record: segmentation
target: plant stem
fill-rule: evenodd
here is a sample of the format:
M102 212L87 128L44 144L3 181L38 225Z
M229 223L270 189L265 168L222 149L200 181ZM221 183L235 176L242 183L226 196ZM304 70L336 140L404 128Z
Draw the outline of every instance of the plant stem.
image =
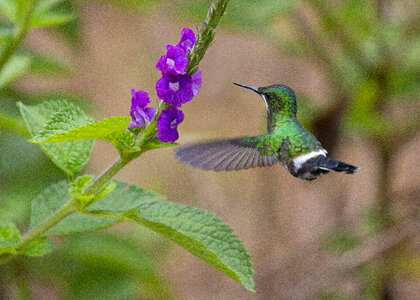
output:
M132 159L127 159L127 160L120 158L117 160L107 169L98 177L90 184L87 186L83 192L83 194L88 195L95 195L111 178L115 176L115 174L119 172L123 167L129 163Z
M29 24L35 7L38 0L33 0L28 3L22 16L18 19L15 30L13 35L8 42L1 54L0 59L0 70L2 70L4 66L9 60L10 58L17 49L20 44L27 33L29 28Z
M77 208L75 202L72 198L62 207L54 214L51 216L44 222L40 224L27 234L16 244L15 249L17 251L25 246L32 241L41 236L57 223L72 213L76 212ZM12 258L15 255L11 254L10 256L7 256L2 259L1 262L5 262Z
M217 26L226 9L227 4L230 0L215 0L210 2L207 16L202 27L198 33L197 39L193 49L191 53L189 54L188 59L189 62L185 70L185 71L191 75L193 75L198 69L199 64L208 48L209 48L214 39L215 33L215 29Z

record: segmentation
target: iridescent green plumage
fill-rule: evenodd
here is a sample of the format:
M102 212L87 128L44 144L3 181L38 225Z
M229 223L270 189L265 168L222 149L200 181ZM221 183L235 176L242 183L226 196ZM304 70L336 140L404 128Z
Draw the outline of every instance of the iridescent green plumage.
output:
M250 89L261 95L265 102L267 110L267 133L263 135L209 142L180 148L176 154L182 162L206 170L225 171L245 169L258 166L270 166L279 161L292 175L300 178L311 180L331 170L348 173L355 173L358 168L326 157L326 152L318 140L299 123L296 117L297 110L295 94L292 89L284 85L275 85L258 88L240 84L236 85Z

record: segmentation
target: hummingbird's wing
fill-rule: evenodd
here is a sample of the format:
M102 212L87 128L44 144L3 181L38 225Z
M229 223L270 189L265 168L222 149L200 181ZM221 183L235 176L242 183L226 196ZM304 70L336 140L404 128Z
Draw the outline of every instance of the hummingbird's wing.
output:
M273 151L268 151L261 136L247 137L200 143L193 145L182 147L176 151L176 155L182 163L188 164L193 167L200 168L204 170L225 171L238 170L251 168L259 166L270 166L278 162L277 154Z

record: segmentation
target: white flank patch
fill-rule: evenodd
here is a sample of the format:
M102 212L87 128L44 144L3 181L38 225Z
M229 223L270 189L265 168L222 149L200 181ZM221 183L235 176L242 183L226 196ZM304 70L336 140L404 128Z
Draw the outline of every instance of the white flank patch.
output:
M321 155L326 156L327 152L326 150L322 149L320 150L315 152L315 151L301 155L293 159L293 163L295 168L295 170L299 170L304 163L310 159L317 156Z
M265 103L267 112L269 113L269 109L267 101L264 94L261 94L261 96L263 99Z

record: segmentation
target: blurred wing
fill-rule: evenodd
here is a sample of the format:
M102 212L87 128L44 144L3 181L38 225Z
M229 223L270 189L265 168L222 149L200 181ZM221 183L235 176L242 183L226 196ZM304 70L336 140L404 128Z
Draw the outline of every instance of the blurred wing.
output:
M204 170L225 171L238 170L251 168L259 166L262 167L274 165L278 160L277 155L273 152L269 155L261 155L257 147L259 136L255 137L251 137L231 139L225 140L208 142L182 147L176 151L176 155L182 163L188 164L196 168L200 168Z

